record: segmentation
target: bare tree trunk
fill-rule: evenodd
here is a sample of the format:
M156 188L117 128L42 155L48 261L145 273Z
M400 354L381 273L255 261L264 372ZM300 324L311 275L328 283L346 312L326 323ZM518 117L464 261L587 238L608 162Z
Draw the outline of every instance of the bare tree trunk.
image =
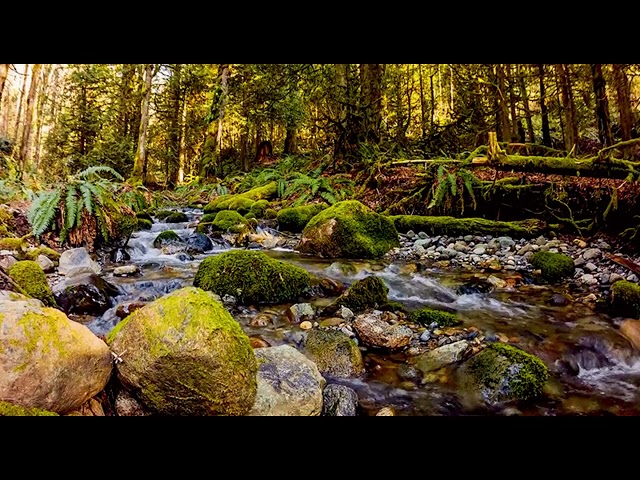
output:
M564 128L565 148L569 153L577 143L578 139L575 106L571 89L568 65L560 64L556 64L555 66L560 85L560 91L562 100L562 104L564 116Z
M616 88L618 107L620 117L621 141L630 140L632 136L633 120L633 116L631 107L630 86L625 70L625 65L619 64L612 64L613 70L614 80ZM625 159L631 158L632 149L626 148L622 151Z
M548 110L546 104L546 100L544 78L544 64L537 64L538 70L540 90L540 105L542 117L542 129L543 145L550 147L551 145L550 127L549 125Z
M8 75L10 64L0 64L0 109L1 111L1 107L3 95L6 79Z
M41 136L44 120L44 106L48 99L48 92L51 74L53 69L51 64L46 64L43 73L43 79L40 91L38 95L37 111L36 118L37 118L36 125L35 150L34 161L34 166L37 171L39 167L41 152Z
M434 84L433 79L435 75L435 73L433 73L430 77L430 97L431 101L430 110L430 132L432 132L434 127L435 117L435 106L436 108L435 95Z
M515 94L515 90L513 87L514 83L514 77L512 73L512 69L511 64L506 64L506 81L508 86L508 90L510 109L511 123L512 139L516 137L518 133L519 129L519 124L517 116L516 108L517 100ZM524 141L523 138L519 140Z
M19 157L20 166L24 177L29 158L31 142L31 133L33 121L33 117L36 100L36 96L42 64L35 64L32 66L30 87L27 99L26 112L20 152Z
M496 64L497 91L498 115L499 120L498 131L501 134L499 139L504 142L511 142L511 130L509 122L509 110L505 96L506 92L505 83L505 77L502 64Z
M426 112L424 93L423 77L422 68L422 64L418 64L419 81L420 95L421 117L421 134L422 138L426 138L426 119L425 110Z
M174 64L171 78L169 82L171 116L168 137L168 149L165 161L165 177L168 184L175 187L177 181L179 166L180 142L180 129L182 89L181 75L182 69L182 64Z
M147 139L149 119L149 109L153 71L154 64L145 64L145 76L143 94L143 99L141 109L141 121L138 145L134 159L134 164L132 178L136 181L141 181L146 184L147 150Z
M529 99L527 91L523 72L522 71L520 65L518 65L518 76L520 91L521 96L525 113L525 117L527 128L528 141L531 143L535 143L535 135L533 127L532 116L529 103Z
M380 128L382 120L382 99L383 95L382 88L382 79L384 71L384 65L380 64L361 64L360 69L362 112L363 119L362 132L365 141L368 141L378 145L380 138Z
M611 130L608 100L606 90L606 85L601 64L591 64L592 77L595 96L596 108L596 118L598 129L599 137L603 147L607 147L613 145L613 139Z
M216 140L216 154L217 172L218 176L222 176L222 165L220 160L222 147L221 141L222 137L226 103L227 103L228 91L228 81L230 73L229 64L224 64L220 66L221 72L221 96L218 123L218 128Z
M178 176L177 180L178 184L184 183L184 178L186 162L186 138L187 104L188 106L186 95L183 98L181 122L180 147Z
M24 98L26 93L28 77L29 77L29 64L25 64L25 69L23 78L23 82L17 106L17 111L14 132L14 137L15 141L14 146L14 152L19 150L19 128L21 121L22 111Z

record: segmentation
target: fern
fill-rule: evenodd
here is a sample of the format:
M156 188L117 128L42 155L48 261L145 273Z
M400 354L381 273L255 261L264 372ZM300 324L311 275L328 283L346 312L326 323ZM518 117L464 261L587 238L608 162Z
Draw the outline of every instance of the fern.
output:
M58 188L53 190L45 192L43 192L37 195L32 204L28 212L27 217L32 226L34 236L38 237L46 232L55 216L59 201L60 201L61 192Z
M65 229L70 229L74 227L76 220L77 209L76 196L76 190L73 185L69 185L67 190L66 201L65 224Z
M84 206L89 214L93 214L93 204L94 204L92 195L91 191L86 183L81 183L79 187L84 201Z
M86 169L76 174L75 177L78 179L89 178L102 172L110 173L112 175L117 179L124 182L124 178L116 171L112 167L104 166L100 166L93 166Z

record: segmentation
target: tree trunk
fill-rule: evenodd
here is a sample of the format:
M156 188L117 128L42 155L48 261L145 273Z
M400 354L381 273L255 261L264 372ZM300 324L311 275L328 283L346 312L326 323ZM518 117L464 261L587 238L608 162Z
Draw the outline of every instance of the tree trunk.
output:
M568 65L560 64L556 64L555 67L558 76L562 101L562 108L564 116L564 128L565 148L569 153L576 145L578 140L577 121L576 119L575 104L571 87Z
M549 121L548 114L548 110L546 104L545 88L544 79L544 64L537 64L538 70L539 79L540 95L540 104L542 119L542 135L543 145L551 147L551 141Z
M520 90L520 94L522 99L527 129L528 141L531 143L535 143L535 135L533 127L532 116L529 103L529 99L524 77L521 67L518 64L518 78Z
M15 141L14 146L14 152L19 151L19 141L20 137L19 132L19 127L21 123L21 119L24 99L26 93L28 77L29 77L29 64L25 64L25 68L24 73L22 86L17 106L17 111L14 132L14 137Z
M384 65L380 64L360 64L361 95L362 131L363 140L377 145L380 141L380 128L382 121L382 100L383 96L382 87L382 81L384 69Z
M135 181L141 181L143 184L146 183L147 157L147 139L149 119L149 109L153 71L154 64L146 64L144 81L143 98L141 108L141 119L137 150L134 159L134 164L132 178Z
M168 147L167 156L165 160L165 176L167 183L173 187L176 187L180 160L179 158L180 152L180 136L181 128L180 124L182 93L182 83L181 79L182 69L182 64L174 64L171 78L169 82L170 107L171 115L168 136Z
M283 155L293 154L297 153L296 128L292 127L286 127L286 133L284 142Z
M42 86L38 95L37 111L36 118L37 118L36 125L35 150L34 161L34 168L38 171L42 149L41 146L41 137L44 120L44 108L45 104L48 100L48 92L50 83L50 79L53 69L51 64L47 64L44 69Z
M218 122L218 128L216 140L216 152L217 174L218 176L222 176L222 165L220 161L222 145L221 145L225 111L228 95L228 81L230 73L229 64L223 64L221 67L221 96L222 94Z
M509 110L505 96L506 95L505 80L505 76L502 64L496 64L497 91L496 91L498 107L498 130L501 134L499 140L506 142L511 142L511 130L509 120Z
M632 138L633 116L631 107L630 86L625 70L625 65L619 64L612 64L613 70L614 80L616 88L618 107L620 118L620 132L622 141L630 140ZM631 158L632 152L631 148L625 148L623 151L624 158Z
M130 106L129 106L133 96L133 83L136 71L136 64L122 64L122 79L120 85L119 112L118 112L120 128L120 135L124 138L133 133L131 124L132 120L132 115L130 115Z
M6 79L8 75L10 64L0 64L0 110L1 108L4 88L6 81Z
M613 145L613 139L611 130L608 100L606 90L606 85L601 64L591 64L592 77L595 96L596 110L596 119L599 137L603 147L607 147Z
M19 157L20 166L24 178L29 158L31 142L31 135L33 120L34 109L36 101L36 96L42 64L35 64L32 66L30 87L27 99L26 112L20 152Z
M424 89L422 68L422 64L418 64L419 81L420 95L421 119L421 137L424 138L426 137L426 110L424 94Z
M187 113L187 100L186 93L183 97L182 113L181 122L180 144L179 165L177 181L178 184L182 184L184 182L184 178L186 162L186 135Z
M515 94L514 83L514 77L512 73L512 67L510 64L506 64L506 80L508 87L511 121L511 125L512 139L515 139L518 133L519 129L519 125L516 108L517 104L517 100ZM524 139L521 138L520 141L524 142Z

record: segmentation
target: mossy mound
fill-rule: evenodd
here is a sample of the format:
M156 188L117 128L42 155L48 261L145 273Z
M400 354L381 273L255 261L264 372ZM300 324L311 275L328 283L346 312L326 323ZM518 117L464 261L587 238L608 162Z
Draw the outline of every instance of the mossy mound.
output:
M255 203L255 201L251 199L241 196L237 196L229 201L228 209L231 210L236 211L242 215L243 215L249 212L251 208Z
M405 215L397 215L387 217L392 220L398 232L405 233L411 230L417 233L421 231L433 236L444 235L482 235L526 237L538 236L549 228L544 222L536 219L508 222L487 220L482 218L458 218L447 216L427 216Z
M254 218L261 219L265 217L265 213L269 205L269 200L259 200L254 203L249 210L249 214L253 216Z
M154 248L161 248L163 245L172 243L181 242L181 238L172 230L167 230L160 233L154 240L153 244Z
M305 206L285 208L281 209L277 214L276 218L277 218L280 230L298 233L303 231L306 226L312 218L322 211L328 208L328 205L324 204L311 204Z
M517 400L529 400L540 395L549 377L548 368L539 358L520 349L501 343L492 343L488 347L465 362L460 372L463 376L463 382L466 388L471 388L490 403L502 401Z
M55 262L59 261L60 257L60 253L46 246L39 246L37 249L29 251L25 256L26 259L36 261L39 256L42 255L46 257L52 261Z
M362 373L364 369L362 355L356 343L343 332L335 330L317 330L315 329L308 332L304 345L304 354L316 364L320 372L329 374L340 377L345 377L356 376Z
M28 244L25 238L16 238L11 237L7 238L0 238L0 250L8 250L17 252L21 255L28 251Z
M556 282L573 275L575 268L573 259L567 255L545 251L539 251L534 253L530 260L531 265L536 269L540 269L542 278L548 282Z
M153 219L151 215L147 212L140 212L136 214L136 216L139 220L140 219L148 220L149 222L153 223Z
M635 318L640 318L640 286L632 282L624 280L614 282L610 290L610 302L615 314Z
M15 226L14 218L12 213L1 206L0 207L0 236L4 237L8 237L12 235L11 233Z
M107 341L113 352L126 352L124 362L116 364L118 379L149 409L163 415L243 415L249 412L255 401L257 389L257 361L249 340L238 323L212 294L195 287L186 287L175 291L135 311L116 326L107 336Z
M350 200L337 203L322 211L312 218L303 230L302 237L297 247L299 251L328 258L359 258L366 259L379 258L395 247L399 247L398 233L391 220L384 216L376 213L358 201Z
M235 233L241 233L246 227L248 223L246 219L236 211L230 210L224 210L217 213L213 221L211 224L212 230Z
M162 221L168 217L176 212L172 210L160 210L155 212L155 217Z
M138 218L137 221L136 226L136 230L151 230L153 225L152 221L144 218Z
M29 408L16 405L4 401L0 401L0 416L59 416L59 414L57 413L42 409L36 408Z
M424 308L411 312L408 317L410 321L426 326L430 325L434 322L438 324L439 327L450 327L462 324L462 322L455 314L443 311L427 308Z
M182 212L173 212L171 215L167 216L164 220L165 223L183 223L188 222L188 218L186 214Z
M353 311L354 313L358 313L370 308L377 308L388 305L388 288L380 278L375 276L369 276L352 284L345 293L340 296L330 305L323 310L323 315L334 313L343 306Z
M233 250L206 258L200 265L194 278L193 285L213 292L221 296L228 294L234 296L242 303L276 303L296 300L308 287L310 283L310 276L306 270L288 263L271 258L261 252L242 250Z
M277 192L276 182L272 182L261 187L257 187L246 192L233 195L223 195L216 198L204 207L204 213L216 213L223 210L236 210L240 209L242 213L248 213L254 202L261 200L268 200L274 197Z
M53 294L49 285L45 274L39 264L34 261L28 260L24 260L16 263L9 268L8 273L14 282L23 289L25 293L32 297L41 300L46 306L55 306L56 304Z
M267 208L265 211L265 219L271 220L277 218L277 213L278 213L275 209L271 208Z

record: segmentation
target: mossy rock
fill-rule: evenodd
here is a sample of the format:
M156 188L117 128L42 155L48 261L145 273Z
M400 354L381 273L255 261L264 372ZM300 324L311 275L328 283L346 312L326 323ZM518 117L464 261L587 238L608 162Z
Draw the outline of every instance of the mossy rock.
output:
M220 211L229 209L232 210L248 208L245 213L247 213L252 205L247 200L255 202L262 200L268 200L274 197L277 192L276 182L271 182L266 185L252 189L243 193L232 195L228 194L217 197L204 207L204 213L216 213Z
M302 237L296 248L301 252L328 258L353 258L372 259L381 257L393 248L399 246L398 233L391 220L384 216L378 214L361 203L354 200L350 200L337 203L322 211L312 218L303 230Z
M217 214L206 214L202 216L200 220L200 223L212 223L215 219Z
M249 210L249 214L253 216L253 218L261 219L265 217L265 213L269 205L269 200L259 200L254 203Z
M212 228L217 231L236 233L240 233L246 229L247 221L244 217L237 212L232 210L224 210L217 213L214 220L211 224Z
M59 416L59 414L57 413L42 409L36 408L31 408L15 405L4 401L0 401L0 416Z
M162 221L168 217L176 212L172 210L160 210L155 212L155 217Z
M276 219L277 217L277 213L278 213L275 209L271 208L267 208L265 211L265 214L264 218L269 220Z
M242 303L278 303L288 301L294 301L305 292L310 283L310 276L307 271L294 265L271 258L261 252L242 250L233 250L206 258L201 262L194 278L193 285L213 292L221 296L230 295L235 297Z
M137 221L136 226L136 230L151 230L153 225L152 221L148 220L144 218L138 218Z
M212 294L195 287L186 287L175 291L135 311L116 326L106 337L113 352L124 352L125 361L116 365L118 378L146 408L163 415L246 415L256 400L258 364L248 337L238 323Z
M229 202L228 209L233 210L243 215L249 212L255 201L245 197L237 196Z
M529 400L537 397L542 393L549 376L547 367L539 358L515 347L501 343L492 343L488 347L465 362L459 371L462 376L463 388L470 388L486 401L490 403L513 400Z
M29 260L24 260L16 263L9 268L8 273L14 282L23 289L25 293L32 297L40 300L46 305L51 307L56 305L54 297L44 272L37 262Z
M541 275L544 280L551 283L559 281L566 277L570 277L574 274L575 267L573 259L567 255L545 251L538 251L532 255L530 262L533 267L541 270Z
M136 214L136 216L139 220L140 219L148 220L152 225L153 223L153 217L147 212L140 212Z
M30 260L36 261L39 256L42 255L46 257L50 260L54 262L59 261L61 254L58 252L46 246L41 245L37 249L27 252L25 259Z
M364 369L362 355L356 343L348 336L341 331L326 329L318 330L314 329L309 331L304 342L304 354L315 363L321 373L333 375L339 377L347 377L356 376L362 373Z
M0 250L8 250L17 252L21 255L27 252L28 246L29 246L25 238L12 238L0 238Z
M153 244L154 248L161 248L163 245L173 243L182 242L181 238L172 230L167 230L160 233L154 240Z
M611 306L615 314L635 318L640 318L640 286L632 282L625 280L620 280L613 283L610 290L610 300Z
M378 307L379 310L383 311L398 312L407 313L407 310L404 305L399 302L391 301L387 301L387 302L380 305Z
M189 221L187 216L185 213L181 212L173 212L171 215L167 216L164 220L165 223L184 223Z
M462 322L455 314L448 312L427 308L424 308L411 312L408 317L410 321L426 326L430 325L434 322L438 324L439 327L451 327L460 325Z
M328 208L328 204L311 204L303 206L286 208L281 209L277 214L276 218L277 218L280 230L297 233L302 232L312 218L322 211Z
M432 236L445 235L484 235L522 237L529 237L538 236L549 228L544 222L534 219L508 222L488 220L481 218L458 218L447 216L394 215L389 217L394 223L398 232L406 233L410 230L417 232L422 231Z
M357 281L350 286L344 294L339 297L330 305L323 310L323 315L332 314L336 312L343 306L350 309L355 313L362 312L370 308L377 308L388 304L388 288L380 278L376 276L370 276Z

